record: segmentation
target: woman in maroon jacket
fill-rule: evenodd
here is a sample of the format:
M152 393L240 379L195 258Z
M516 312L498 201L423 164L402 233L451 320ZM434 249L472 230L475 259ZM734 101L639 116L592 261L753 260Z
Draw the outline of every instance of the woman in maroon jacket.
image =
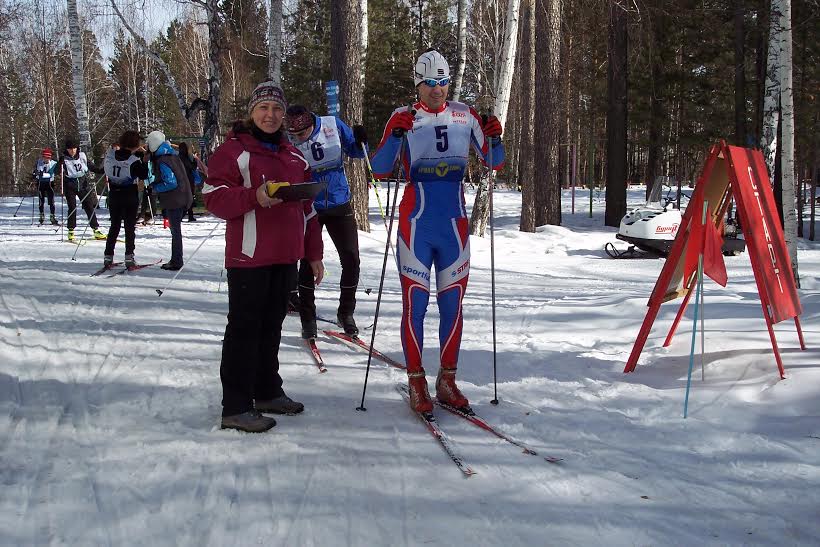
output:
M287 105L282 90L272 82L265 82L256 87L249 103L250 120L236 123L226 140L211 157L208 176L202 191L206 207L214 215L227 220L225 262L227 271L229 302L228 320L223 343L220 374L223 388L222 427L250 432L261 432L272 428L277 422L261 413L295 414L303 411L304 406L288 397L283 390L278 358L282 324L287 313L288 295L296 275L296 263L304 257L310 264L317 284L324 275L321 233L311 201L283 201L267 197L264 181L300 183L312 180L308 164L283 135L281 126Z

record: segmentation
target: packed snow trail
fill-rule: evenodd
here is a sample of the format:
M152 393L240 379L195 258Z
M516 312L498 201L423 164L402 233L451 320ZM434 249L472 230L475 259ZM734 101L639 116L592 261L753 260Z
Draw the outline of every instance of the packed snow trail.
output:
M499 406L493 406L488 240L472 237L471 277L465 301L465 326L458 381L476 412L501 431L539 452L565 458L558 466L528 455L462 419L437 409L437 417L477 474L466 481L394 389L405 374L374 359L364 412L357 412L368 354L320 336L320 347L328 372L321 375L301 338L298 318L286 318L280 355L287 393L306 404L304 415L277 417L278 427L259 436L219 430L220 400L219 363L228 303L222 265L223 235L211 237L161 298L155 294L175 273L147 267L136 275L89 276L102 265L102 246L84 245L76 252L47 227L31 226L27 216L12 217L20 198L0 199L0 516L0 545L454 545L813 545L820 536L820 460L817 456L820 415L820 357L816 346L820 300L820 250L811 242L799 240L806 352L799 351L792 325L775 326L789 378L779 382L746 254L727 258L728 288L706 284L706 382L693 382L689 420L681 417L688 352L686 330L679 332L670 349L660 347L677 306L663 306L636 373L622 374L662 261L610 261L601 250L615 230L600 228L603 202L596 201L595 218L565 213L566 227L541 227L535 235L517 232L519 193L495 192ZM361 233L362 277L357 316L361 324L371 323L378 287L385 233L373 198L372 233ZM388 271L375 345L390 358L403 363L398 324L401 311L397 274ZM171 234L158 225L138 229L136 259L141 263L169 258ZM328 239L325 254L329 275L316 294L321 315L333 317L338 303L339 263ZM436 304L430 299L424 356L432 386L438 355ZM215 221L205 216L196 223L183 223L186 257L210 233ZM638 187L629 196L638 201L645 190Z

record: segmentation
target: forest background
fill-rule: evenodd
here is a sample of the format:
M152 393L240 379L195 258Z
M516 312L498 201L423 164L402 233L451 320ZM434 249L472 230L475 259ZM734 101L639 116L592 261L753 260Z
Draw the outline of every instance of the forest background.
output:
M484 113L497 111L505 88L510 93L508 106L502 105L507 162L498 179L523 191L521 230L534 231L537 225L561 223L560 188L573 184L607 188L606 224L616 226L625 210L627 183L651 183L663 175L686 186L695 180L710 145L720 139L747 146L759 146L764 135L764 109L771 0L416 0L193 0L126 2L119 0L89 0L77 8L83 56L82 76L92 145L90 155L98 159L126 128L146 133L159 128L174 140L186 138L206 152L218 145L235 119L245 117L248 98L255 85L271 77L280 78L288 100L326 114L325 82L337 79L341 88L341 116L348 124L363 123L374 147L392 110L413 100L412 68L419 53L433 46L449 60L454 78L450 93ZM0 1L0 195L25 194L34 164L44 146L61 151L64 138L78 136L72 76L67 3L44 0ZM816 186L820 145L820 6L817 0L785 1L790 5L794 112L795 192L800 213ZM368 231L365 169L358 163L350 168L359 228ZM483 233L487 207L473 209L473 233ZM467 180L481 185L482 169L474 164ZM282 10L282 24L269 28L269 14ZM169 74L175 81L179 96L168 86ZM511 32L517 47L509 50Z

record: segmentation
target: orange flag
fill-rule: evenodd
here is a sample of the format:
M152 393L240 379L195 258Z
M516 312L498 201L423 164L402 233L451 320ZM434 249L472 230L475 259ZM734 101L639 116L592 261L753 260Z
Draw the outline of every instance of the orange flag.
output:
M689 279L692 273L697 270L699 253L703 254L703 264L704 274L712 279L721 286L726 286L728 279L722 252L722 237L718 232L709 214L705 226L700 223L700 219L691 219L690 228L684 265L684 279Z

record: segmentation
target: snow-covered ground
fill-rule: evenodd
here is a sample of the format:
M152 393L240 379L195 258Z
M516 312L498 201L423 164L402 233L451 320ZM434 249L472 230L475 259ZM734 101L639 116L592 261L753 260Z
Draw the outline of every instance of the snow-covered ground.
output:
M503 431L564 462L555 465L531 456L454 416L441 414L439 421L477 475L465 479L393 389L404 375L375 361L367 385L366 412L358 412L367 356L326 337L318 341L329 370L320 375L299 337L298 318L286 318L280 354L287 393L307 405L304 415L278 418L277 428L259 436L219 430L220 403L219 362L228 301L222 269L224 228L209 216L183 226L186 258L205 240L203 247L160 298L173 273L154 267L117 277L88 277L102 264L103 244L95 241L75 249L49 227L32 225L28 198L15 219L16 198L0 199L0 545L272 545L277 546L516 545L817 545L820 540L820 357L818 350L820 246L800 240L802 320L808 351L800 351L792 322L775 326L788 377L779 380L747 254L726 259L730 283L724 290L707 279L705 382L698 361L686 421L682 417L692 320L691 306L670 348L660 347L680 301L663 306L635 374L622 374L662 260L609 260L601 249L616 231L602 227L603 195L594 195L594 217L588 218L588 194L578 194L578 212L571 216L566 192L563 227L548 226L532 234L517 231L521 195L510 191L496 192L496 255L498 407L488 403L493 397L490 259L489 238L474 238L458 380L477 411ZM362 271L357 318L361 328L372 322L383 256L385 231L372 198L372 233L361 233ZM375 347L402 361L399 332L400 294L394 267L386 277ZM159 225L138 229L136 254L140 263L170 257L170 234ZM326 235L327 278L317 296L321 316L334 317L340 270L337 257ZM437 310L433 299L428 314L425 355L429 375L437 373ZM643 188L630 190L630 202L639 203Z

